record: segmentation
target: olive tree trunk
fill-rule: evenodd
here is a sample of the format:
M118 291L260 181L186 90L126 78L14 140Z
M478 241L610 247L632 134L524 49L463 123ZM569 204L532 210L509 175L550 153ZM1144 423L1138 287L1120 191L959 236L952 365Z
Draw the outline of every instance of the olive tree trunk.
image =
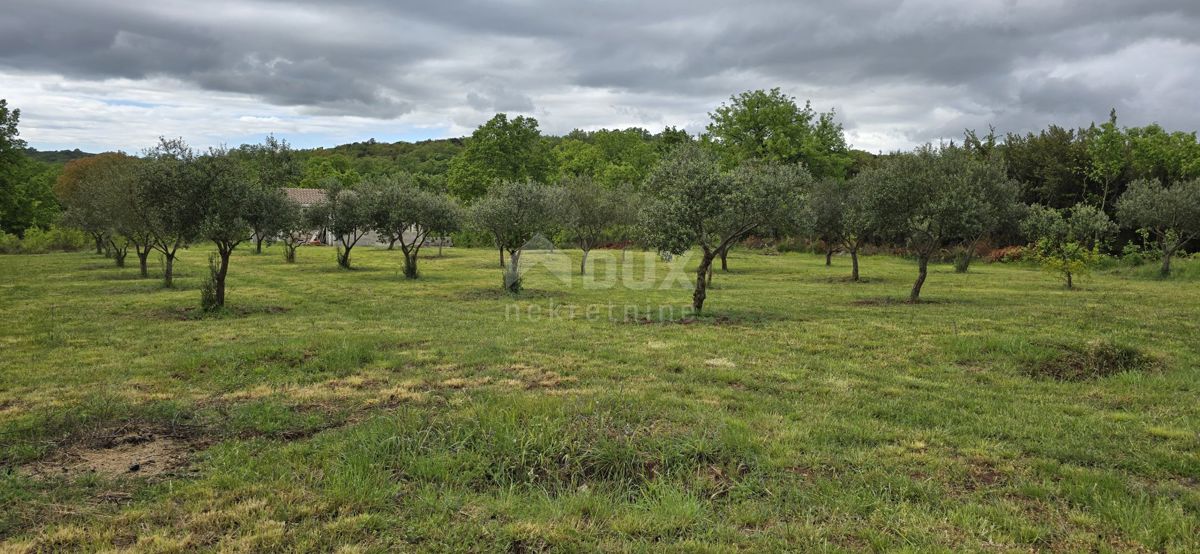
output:
M139 246L135 248L139 262L140 276L144 278L148 277L148 257L151 251L151 247L147 246L144 249Z
M860 279L859 268L858 251L858 247L853 247L855 248L850 249L850 253L852 262L852 267L851 280L857 283Z
M706 252L702 258L700 263L696 271L696 282L693 294L693 309L696 314L700 314L702 310L711 276L711 267L715 253Z
M920 302L920 294L928 273L928 263L930 258L930 254L921 254L918 259L919 267L919 275L912 288L909 301L912 303L916 303Z
M214 277L215 293L216 307L223 307L225 304L225 288L230 256L232 249L219 248L220 263L217 271Z
M176 253L173 251L168 253L164 253L164 269L163 278L164 286L169 288L173 286L173 268L176 256Z

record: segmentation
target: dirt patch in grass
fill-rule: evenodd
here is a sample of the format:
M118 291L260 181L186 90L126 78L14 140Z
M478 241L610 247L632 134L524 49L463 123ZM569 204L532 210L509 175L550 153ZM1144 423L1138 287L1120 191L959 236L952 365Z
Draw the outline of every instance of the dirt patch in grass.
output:
M201 437L152 429L130 428L126 427L106 433L78 443L65 445L45 459L22 466L21 470L34 478L45 479L60 477L71 479L89 475L111 478L133 477L150 478L175 475L178 470L186 467L192 455L208 445Z
M1161 368L1160 360L1133 347L1114 343L1103 339L1097 339L1081 345L1058 344L1053 347L1059 352L1051 358L1037 362L1027 368L1027 372L1032 376L1050 378L1062 381L1080 381L1105 377L1131 371L1142 372L1156 371Z

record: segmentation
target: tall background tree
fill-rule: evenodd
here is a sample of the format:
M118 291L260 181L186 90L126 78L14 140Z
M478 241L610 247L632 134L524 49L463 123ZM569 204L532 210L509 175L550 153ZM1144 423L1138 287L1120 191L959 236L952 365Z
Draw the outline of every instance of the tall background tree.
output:
M834 112L816 113L808 102L801 108L792 97L775 88L770 90L753 90L736 95L709 114L711 121L707 127L706 140L720 152L722 166L727 169L747 160L802 163L815 178L844 178L853 160L845 140L841 125L837 123Z
M542 138L537 120L531 117L520 116L510 119L503 113L499 113L475 130L466 141L464 150L451 161L447 176L447 184L450 191L464 201L469 201L482 196L493 183L503 180L512 181L532 180L544 183L552 171L552 155L549 147Z
M5 99L0 98L0 231L21 235L29 227L48 227L59 213L59 206L51 190L57 173L53 168L29 159L24 153L26 144L19 136L20 110L9 107Z

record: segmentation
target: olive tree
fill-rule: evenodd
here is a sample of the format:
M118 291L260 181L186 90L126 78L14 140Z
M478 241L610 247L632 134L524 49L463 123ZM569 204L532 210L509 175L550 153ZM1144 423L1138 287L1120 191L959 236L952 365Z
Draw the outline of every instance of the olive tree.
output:
M97 254L107 252L114 260L118 267L123 267L130 243L128 238L116 231L118 212L122 207L115 193L123 186L124 182L132 179L132 169L137 160L122 153L105 153L68 162L55 183L54 190L56 197L65 210L62 223L82 230L94 239Z
M848 206L843 182L830 178L818 180L814 184L806 202L806 210L805 217L807 230L811 237L821 242L824 249L826 267L832 264L832 256L837 246L844 241L844 224L843 219Z
M419 251L431 233L448 233L457 228L459 213L457 205L446 195L420 189L411 181L395 180L381 184L371 218L372 225L382 235L388 237L390 242L399 244L405 258L404 274L406 278L415 279L419 277L418 266Z
M1097 264L1100 258L1099 248L1103 240L1116 231L1116 226L1103 211L1093 205L1081 203L1067 211L1036 205L1031 206L1021 226L1024 234L1032 241L1030 247L1032 257L1048 271L1063 275L1067 289L1074 289L1074 277L1084 274Z
M857 283L860 279L859 254L862 247L875 236L880 220L871 209L869 198L874 177L872 170L866 170L842 184L840 195L843 200L841 220L842 227L840 234L843 248L850 254L852 263L851 280Z
M707 294L708 276L714 259L724 248L758 230L791 224L803 208L804 193L813 180L806 170L798 164L744 162L729 173L721 172L714 154L697 146L686 144L678 147L663 158L648 177L646 185L647 198L639 217L646 244L671 254L680 254L694 247L700 247L701 259L697 267L692 306L697 313L701 312Z
M148 231L152 247L164 256L164 286L173 286L173 269L178 250L199 237L203 215L203 188L197 168L197 155L182 139L160 139L159 144L146 151L138 178L141 193L136 198L135 210Z
M582 251L580 266L580 274L586 273L586 264L590 252L610 231L632 222L636 209L629 203L632 193L626 190L604 187L588 176L566 178L559 189L558 208L560 221L573 240L576 241Z
M256 252L261 254L263 242L268 241L279 235L281 218L284 214L280 211L283 204L277 200L282 193L282 188L297 183L303 178L304 168L302 163L287 141L269 134L261 144L247 144L230 153L244 165L253 186L249 200L247 216L252 229Z
M1025 207L1020 201L1020 184L1008 177L1004 161L997 155L987 155L965 160L960 164L970 187L979 200L978 224L964 230L964 234L956 238L958 242L954 265L956 273L964 273L968 271L979 244L985 239L1001 231L1013 222L1019 221L1024 214Z
M491 233L501 251L507 251L509 255L508 265L505 271L504 286L510 293L518 293L522 286L519 265L521 248L539 233L550 234L556 225L554 193L550 188L532 181L506 181L498 183L487 191L485 195L472 205L471 220L477 228Z
M284 247L284 258L286 263L296 263L296 252L298 247L308 241L312 232L312 227L303 207L297 202L285 196L280 203L279 212L279 222L278 235Z
M361 183L356 189L349 188L336 179L325 179L321 185L326 199L308 209L309 222L315 227L326 229L333 234L337 243L337 261L339 266L345 269L351 269L351 251L366 234L371 231L371 216L376 200L378 187L373 183Z
M225 291L230 259L233 250L251 236L250 214L253 207L251 202L254 186L240 164L223 150L212 150L194 160L194 165L201 210L199 234L202 238L212 241L216 247L218 260L214 267L210 259L210 279L202 290L202 306L207 310L219 309L225 305Z
M987 192L991 185L988 181L994 175L980 167L981 161L962 148L951 145L925 145L911 152L892 155L873 173L873 183L867 196L871 211L879 223L880 231L896 241L904 243L917 258L918 276L910 292L909 302L919 302L923 286L927 279L929 263L933 255L951 241L977 236L985 231L990 207Z
M1132 183L1117 201L1117 215L1123 226L1131 228L1148 230L1157 242L1162 258L1161 274L1164 278L1170 274L1172 257L1190 241L1200 236L1200 179L1178 182L1169 187L1164 187L1160 181L1142 179Z

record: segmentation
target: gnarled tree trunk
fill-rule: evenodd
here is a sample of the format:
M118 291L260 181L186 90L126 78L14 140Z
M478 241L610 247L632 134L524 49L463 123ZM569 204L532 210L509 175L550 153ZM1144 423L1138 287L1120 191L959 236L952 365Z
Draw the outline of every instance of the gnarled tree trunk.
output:
M695 288L693 294L693 309L697 315L701 313L706 296L707 288L710 283L711 275L711 267L714 255L706 252L697 268Z
M930 256L929 254L921 254L918 259L919 267L919 275L912 288L909 301L912 303L916 303L920 302L920 293L928 273L928 264Z
M857 283L860 279L859 270L858 247L853 247L850 251L852 262L852 269L851 280Z

